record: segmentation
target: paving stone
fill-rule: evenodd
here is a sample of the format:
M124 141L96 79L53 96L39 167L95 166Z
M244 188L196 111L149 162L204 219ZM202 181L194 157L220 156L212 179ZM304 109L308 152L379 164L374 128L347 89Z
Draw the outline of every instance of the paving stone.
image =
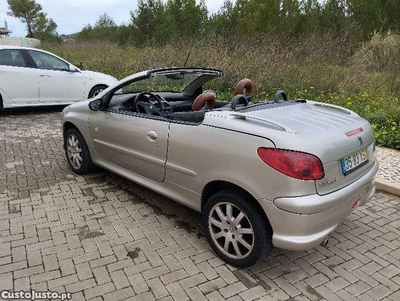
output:
M115 301L124 300L134 296L136 295L131 287L127 287L125 288L116 290L116 291L103 295L103 297L104 301Z
M169 295L169 293L159 278L155 278L148 280L147 283L150 288L156 299L159 299L165 297ZM189 295L190 297L190 294Z
M167 274L164 275L160 277L161 281L165 284L169 284L170 283L175 282L188 277L188 275L184 269L180 269L182 270L175 271L171 273Z
M305 280L305 282L313 288L314 288L323 284L329 280L326 276L320 273L321 274L317 274Z
M190 288L185 291L191 300L196 301L206 301L207 299L198 287L194 287Z
M251 301L259 298L266 294L265 289L261 286L257 286L240 293L239 295L243 300L247 301Z
M12 290L13 288L13 277L11 272L7 273L4 273L0 274L0 291L5 290Z
M343 278L342 277L338 277L326 283L325 282L325 286L333 292L337 292L337 291L341 290L350 284L350 283Z
M136 294L140 294L144 292L149 290L148 284L147 283L141 274L136 274L138 275L130 276L128 278L130 283L134 290Z
M39 274L31 276L31 282L34 284L42 282L51 280L57 278L61 277L61 274L59 270L55 270L57 271L46 272Z
M352 295L357 297L358 296L362 294L371 288L371 287L362 281L359 281L347 287L346 290Z
M206 277L202 274L199 274L195 275L179 281L179 282L183 289L185 289L185 290L194 286L197 286L202 283L207 282L207 281Z
M122 288L126 287L130 285L129 281L126 275L123 270L120 270L110 273L111 278L115 286L118 290Z
M98 296L102 296L115 290L113 283L107 283L102 285L101 285L91 288L85 290L84 293L86 299L91 299Z
M273 280L276 285L280 288L285 291L285 293L291 297L294 297L300 294L300 291L294 286L287 281L282 277L280 277L278 278Z
M386 287L382 285L379 285L375 287L367 292L368 295L375 300L380 300L389 295L392 293L389 288Z
M80 281L88 279L93 278L93 275L92 270L87 262L86 262L79 264L75 265L75 268L77 272Z
M229 285L219 290L220 294L225 298L228 298L241 292L246 290L248 288L241 282L236 282L234 283Z
M189 300L189 298L185 292L179 284L179 283L174 282L176 283L171 283L166 286L166 288L169 292L174 300L177 301L182 301Z

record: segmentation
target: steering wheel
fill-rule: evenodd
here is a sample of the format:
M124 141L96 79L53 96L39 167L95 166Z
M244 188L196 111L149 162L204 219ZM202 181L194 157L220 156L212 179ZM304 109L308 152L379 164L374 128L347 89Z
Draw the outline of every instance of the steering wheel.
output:
M144 109L146 114L157 115L164 116L165 112L165 110L164 103L162 98L157 96L157 95L150 92L140 92L135 98L133 105L137 112L141 112L140 107L138 106L140 106ZM156 100L160 107L160 109L158 108L150 102L150 98L154 98Z
M231 108L234 109L236 109L236 107L238 104L242 104L243 106L247 106L249 103L248 99L243 95L241 94L235 96L231 104Z

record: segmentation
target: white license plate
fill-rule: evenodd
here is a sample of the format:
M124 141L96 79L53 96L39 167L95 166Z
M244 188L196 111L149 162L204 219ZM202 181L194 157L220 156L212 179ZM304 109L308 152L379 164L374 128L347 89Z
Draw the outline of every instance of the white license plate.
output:
M367 149L366 149L356 152L349 156L340 160L342 169L344 175L346 175L358 168L359 166L368 161L368 153Z

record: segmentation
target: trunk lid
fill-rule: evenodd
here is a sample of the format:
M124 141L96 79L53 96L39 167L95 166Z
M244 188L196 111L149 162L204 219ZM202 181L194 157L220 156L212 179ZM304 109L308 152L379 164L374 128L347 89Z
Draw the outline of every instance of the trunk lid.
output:
M370 170L375 160L373 130L368 122L353 112L343 108L328 104L309 101L301 103L293 101L285 101L287 102L263 104L225 113L237 119L236 125L231 122L231 129L243 131L267 138L273 141L277 148L306 152L318 156L324 165L325 178L315 182L317 194L326 194L339 189L355 181ZM366 148L368 155L368 161L348 174L344 174L340 160ZM354 130L363 129L356 132L352 135L348 135Z

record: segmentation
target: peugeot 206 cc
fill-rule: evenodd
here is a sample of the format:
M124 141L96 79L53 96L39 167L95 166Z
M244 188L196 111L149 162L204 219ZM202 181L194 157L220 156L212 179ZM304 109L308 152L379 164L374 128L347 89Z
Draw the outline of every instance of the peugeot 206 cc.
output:
M250 266L269 253L273 247L292 250L305 250L325 242L327 237L354 209L370 200L375 192L374 177L378 169L375 153L374 135L370 124L354 112L338 106L306 100L288 99L286 93L279 91L274 100L252 103L253 86L250 80L244 79L237 84L233 101L219 100L216 91L206 91L209 82L223 75L220 70L201 68L166 68L141 72L126 78L91 99L68 106L62 113L64 143L68 165L77 174L89 173L99 166L146 187L202 213L204 232L214 252L229 264L242 267Z

